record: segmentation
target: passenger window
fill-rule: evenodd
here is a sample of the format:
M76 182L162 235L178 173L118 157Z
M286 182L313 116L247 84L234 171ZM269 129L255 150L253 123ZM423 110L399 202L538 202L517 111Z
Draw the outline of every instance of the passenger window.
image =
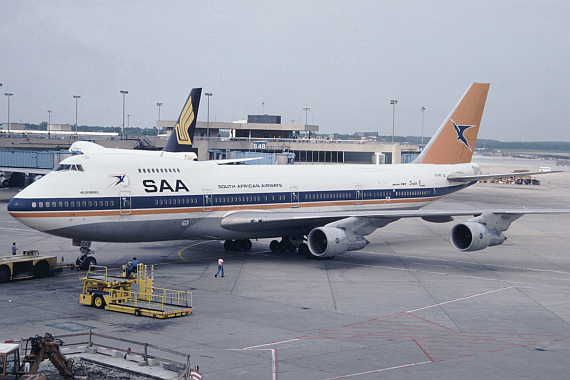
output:
M32 208L36 208L36 202L32 202ZM0 356L0 360L3 360L1 358Z

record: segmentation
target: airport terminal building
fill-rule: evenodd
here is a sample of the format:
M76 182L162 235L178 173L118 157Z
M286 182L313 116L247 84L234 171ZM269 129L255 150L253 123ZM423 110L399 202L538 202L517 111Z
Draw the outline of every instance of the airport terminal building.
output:
M217 159L240 159L260 156L264 159L244 162L248 164L318 164L335 163L358 164L395 164L411 162L418 154L418 147L413 144L376 141L376 136L365 136L347 140L331 138L315 137L320 127L316 125L288 124L281 124L281 117L270 115L250 115L247 121L230 123L218 122L197 122L192 148L196 153L199 161ZM83 140L93 142L109 148L162 150L177 121L157 121L157 127L167 129L167 135L151 136L122 136L116 133L77 132L69 125L50 125L48 131L26 130L24 124L11 123L10 131L4 130L0 131L0 166L4 171L0 175L10 179L10 183L14 185L24 180L12 178L15 172L21 173L30 168L50 170L68 155L67 149L76 141Z
M351 140L340 140L332 138L314 138L319 129L318 125L280 124L280 116L266 115L249 115L247 122L224 123L220 122L197 122L196 131L193 146L197 149L198 159L202 160L226 158L233 158L234 152L287 153L295 153L295 163L305 164L318 163L394 164L410 162L418 155L418 147L413 144L382 142L378 142L374 139L362 138ZM156 125L160 128L167 128L169 135L177 121L158 121Z

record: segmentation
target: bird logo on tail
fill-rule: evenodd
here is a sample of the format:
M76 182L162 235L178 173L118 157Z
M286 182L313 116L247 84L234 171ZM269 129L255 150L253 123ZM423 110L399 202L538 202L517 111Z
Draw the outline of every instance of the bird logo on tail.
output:
M464 132L468 129L472 127L475 127L475 125L457 125L454 120L451 119L451 121L455 130L457 134L457 140L462 143L472 152L472 149L469 144L467 139L464 135Z

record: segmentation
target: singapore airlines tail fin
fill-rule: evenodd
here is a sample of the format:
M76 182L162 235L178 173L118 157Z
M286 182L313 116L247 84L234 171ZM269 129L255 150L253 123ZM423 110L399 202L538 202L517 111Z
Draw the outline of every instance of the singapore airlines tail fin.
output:
M489 83L473 83L469 88L419 156L413 163L442 164L448 164L467 163L471 161L484 108L489 87Z
M193 88L190 93L188 98L181 112L175 127L170 136L162 152L190 152L195 130L200 99L202 88Z

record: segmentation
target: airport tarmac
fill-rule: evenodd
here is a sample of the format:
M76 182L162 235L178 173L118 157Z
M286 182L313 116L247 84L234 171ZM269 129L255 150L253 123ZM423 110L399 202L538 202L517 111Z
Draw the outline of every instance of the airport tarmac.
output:
M42 279L17 281L0 285L0 341L50 333L55 336L84 330L150 343L191 355L191 365L199 365L205 379L372 379L491 378L512 379L567 378L570 352L570 214L523 216L510 226L505 244L475 252L459 252L450 245L449 232L454 223L434 224L419 220L400 220L367 236L370 244L360 251L349 252L332 260L309 260L297 254L270 253L267 241L254 242L251 253L226 253L221 242L182 241L135 244L92 243L98 263L116 269L134 256L146 264L155 264L155 286L193 291L194 314L186 317L159 320L106 311L78 304L82 286L77 270ZM541 161L485 158L479 161L485 173L548 166L565 172L541 175L541 186L480 183L428 206L435 209L570 208L570 169ZM0 204L0 254L9 255L13 240L21 249L31 249L64 257L66 262L74 262L79 250L68 240L33 231L8 216L5 202ZM225 278L214 278L219 256L225 257ZM0 198L10 198L12 189L0 189Z

